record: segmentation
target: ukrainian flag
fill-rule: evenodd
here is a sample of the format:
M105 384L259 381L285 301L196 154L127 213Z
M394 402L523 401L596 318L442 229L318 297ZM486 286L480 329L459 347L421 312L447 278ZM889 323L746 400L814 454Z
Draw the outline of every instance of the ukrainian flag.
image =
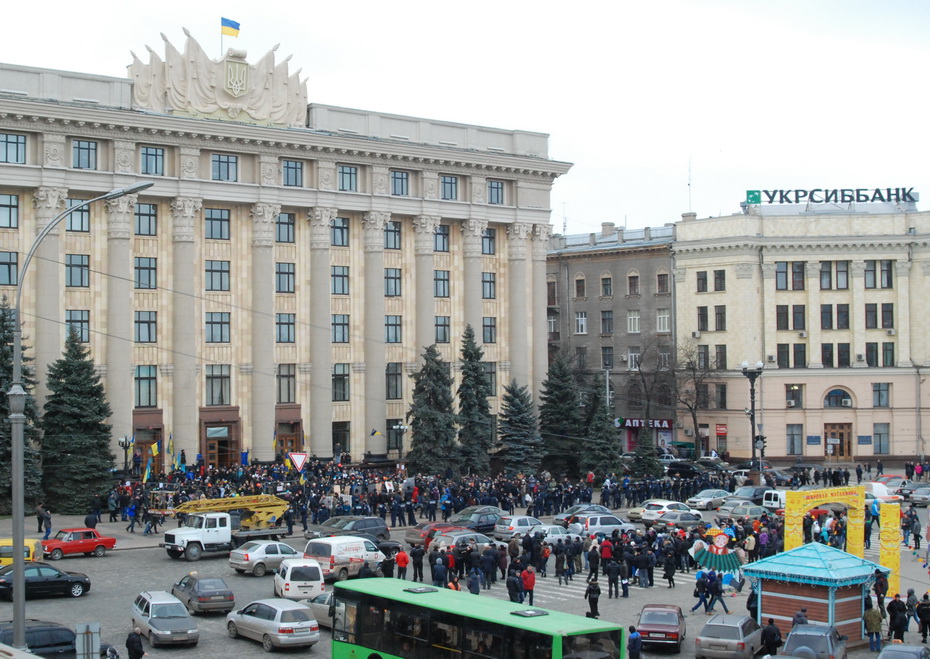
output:
M153 443L151 449L153 457L154 456L158 456L160 453L160 446L159 448L160 441L156 441L158 442Z
M221 18L221 34L236 37L239 35L240 25L239 23L226 18Z

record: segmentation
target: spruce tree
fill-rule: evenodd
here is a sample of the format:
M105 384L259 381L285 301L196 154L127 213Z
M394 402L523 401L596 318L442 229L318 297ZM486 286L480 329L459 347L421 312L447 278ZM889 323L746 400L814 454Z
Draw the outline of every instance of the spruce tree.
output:
M453 409L452 381L449 364L441 359L436 346L432 344L423 353L424 362L420 370L412 375L415 382L412 403L408 413L411 429L411 443L407 458L412 472L427 475L457 475L459 466L460 448L456 441L456 415Z
M590 471L600 475L619 472L621 467L619 446L620 438L614 425L611 411L605 404L604 397L599 387L595 387L592 391L590 397L591 414L587 430L587 437L580 447L580 466L583 472Z
M584 437L585 425L579 409L579 398L578 387L569 365L562 355L558 355L550 366L547 378L543 383L539 411L539 422L541 434L545 443L545 459L543 465L553 476L560 478L564 476L573 477L578 476L578 462L577 453L578 441Z
M664 469L656 454L654 440L651 429L647 428L641 428L637 435L634 456L632 462L631 469L634 474L640 476L652 476L658 478L662 477Z
M491 410L487 399L492 394L486 373L482 362L483 352L476 342L473 328L470 324L466 326L462 341L461 360L462 377L457 393L459 408L459 429L458 436L461 449L462 465L464 469L477 476L486 476L490 474L490 452L493 446Z
M0 451L0 515L9 515L12 511L12 452L11 429L9 421L9 400L6 394L12 386L14 313L5 295L0 302L0 390ZM26 397L24 436L24 489L25 511L30 512L42 499L41 464L38 449L38 433L36 429L38 418L38 411L33 395ZM23 351L22 383L27 392L34 391L35 381L33 369L29 365L32 359L26 356L27 348L24 344Z
M48 506L53 512L65 514L83 514L88 512L90 501L94 494L104 495L109 488L115 458L110 449L110 425L104 421L111 416L111 410L89 349L80 342L77 333L72 330L67 337L62 357L49 366L47 384L51 392L45 405L41 425L44 435L42 444L43 472L43 486Z
M499 434L502 446L501 450L505 473L510 476L522 473L532 475L538 473L543 456L543 441L539 434L538 421L527 386L519 386L516 380L512 380L504 389L501 405L499 428Z

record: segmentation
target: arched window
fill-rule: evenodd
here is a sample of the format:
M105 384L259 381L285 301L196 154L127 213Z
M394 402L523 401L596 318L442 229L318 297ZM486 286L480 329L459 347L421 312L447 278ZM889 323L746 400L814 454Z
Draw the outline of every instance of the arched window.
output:
M824 400L824 408L848 407L852 407L852 399L847 391L840 389L832 389L827 395Z
M627 294L630 296L639 296L641 293L640 282L640 278L638 270L630 270L627 275Z
M637 409L642 408L643 402L641 386L637 383L634 383L629 385L627 393L629 407Z

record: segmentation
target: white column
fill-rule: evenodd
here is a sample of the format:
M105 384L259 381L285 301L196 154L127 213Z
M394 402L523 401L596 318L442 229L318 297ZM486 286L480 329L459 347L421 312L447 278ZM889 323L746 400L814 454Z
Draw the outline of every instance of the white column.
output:
M534 227L532 253L533 264L532 283L533 288L532 299L532 319L531 323L533 336L531 347L531 354L533 355L531 392L537 404L539 404L542 385L548 374L548 338L546 261L551 231L551 225L538 224Z
M528 238L534 226L528 223L514 223L507 228L508 240L510 276L506 292L509 315L510 341L510 380L516 380L519 385L528 385L532 387L529 356L529 349L532 339L529 311L531 296L527 295L528 290L527 263ZM503 293L499 289L498 296Z
M821 347L822 343L822 338L820 318L820 279L821 267L819 261L806 262L806 288L807 306L806 331L808 338L808 353L809 368L823 368ZM837 364L838 352L834 345L834 368Z
M49 364L60 357L63 346L62 338L65 334L62 324L61 300L63 288L60 247L61 224L48 234L36 250L34 259L35 267L34 281L31 287L35 292L35 316L33 321L34 335L35 372L37 380L35 395L36 405L41 409L49 393L46 383ZM34 204L36 211L36 223L35 228L37 236L64 209L68 188L42 186L34 191ZM24 253L29 250L29 245L24 245ZM26 321L26 314L21 314Z
M309 212L310 240L310 340L311 374L310 381L311 395L309 433L310 453L322 458L333 456L332 433L332 369L330 275L330 238L331 224L337 213L337 208L315 207Z
M250 455L264 461L273 460L272 439L275 428L275 341L274 232L281 205L269 203L257 203L252 206L251 213L253 222L251 284L252 301L251 338L251 395L248 403L251 415Z
M420 362L424 349L435 342L433 293L434 241L435 231L440 222L440 216L421 215L414 218L415 236L415 303L416 315L415 350L417 362Z
M365 426L363 434L356 430L352 435L366 438L364 452L370 452L375 455L386 455L387 430L384 426L386 415L385 345L384 314L385 309L383 280L384 274L384 228L391 215L387 212L367 212L363 218L364 269L363 277L355 277L355 281L364 281L364 335L363 339L364 357ZM381 434L371 436L371 429L379 430Z
M894 312L894 324L897 336L896 359L898 367L913 367L911 356L910 313L910 285L909 276L911 268L911 261L896 261L895 266L896 281L895 286L897 291Z
M482 266L482 238L488 224L487 220L469 219L462 223L461 228L463 234L464 252L464 322L472 326L479 342L482 336L482 284L481 280Z

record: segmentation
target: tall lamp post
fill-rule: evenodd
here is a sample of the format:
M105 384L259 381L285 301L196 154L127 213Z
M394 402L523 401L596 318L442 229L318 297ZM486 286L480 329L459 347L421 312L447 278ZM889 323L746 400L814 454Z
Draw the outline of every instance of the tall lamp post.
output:
M410 427L402 423L398 423L393 426L392 429L400 433L400 441L398 447L398 461L399 463L403 461L403 451L404 437L406 432Z
M124 455L124 478L128 479L129 475L128 468L128 456L129 450L133 443L131 437L127 436L122 436L118 441L119 447L123 449Z
M750 442L752 451L751 456L750 471L752 471L756 461L756 451L759 441L756 436L755 397L755 384L757 379L762 375L764 368L764 364L759 360L753 368L746 360L741 363L742 369L742 374L749 380L750 386L750 401L749 416L751 427Z
M25 411L27 395L22 382L22 349L21 300L25 276L29 265L40 244L57 226L61 221L73 212L89 206L97 201L114 199L139 192L153 186L154 182L140 182L126 187L112 190L103 195L79 203L61 212L39 233L26 256L19 272L13 316L13 370L11 387L7 394L10 407L12 476L13 592L13 648L20 650L26 650L25 631L24 543L25 539L24 521L25 512L24 489L24 439Z

